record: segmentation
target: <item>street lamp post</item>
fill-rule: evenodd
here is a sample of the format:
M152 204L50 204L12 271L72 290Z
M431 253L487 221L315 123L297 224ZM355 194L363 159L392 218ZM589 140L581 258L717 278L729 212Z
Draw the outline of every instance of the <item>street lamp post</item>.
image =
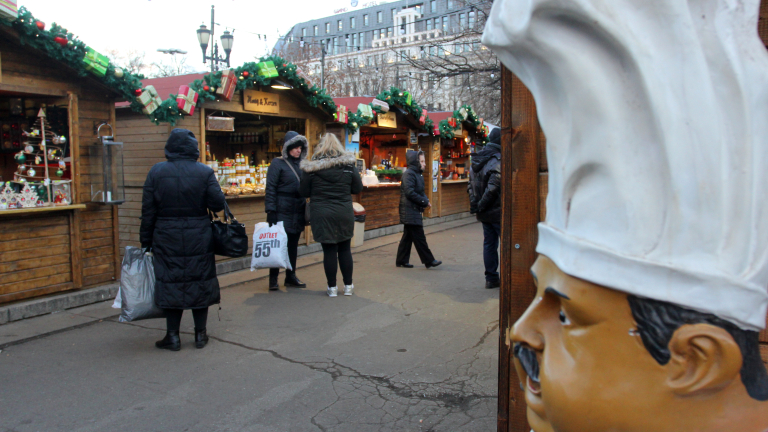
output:
M211 72L215 72L218 67L218 63L226 63L228 68L230 64L230 55L234 38L232 34L226 29L221 37L222 47L227 57L219 57L218 45L215 40L211 48L211 56L206 55L207 48L211 39L214 35L215 18L214 11L214 7L212 4L211 9L211 26L209 30L204 24L197 31L197 37L203 52L203 61L205 64L207 60L211 60Z

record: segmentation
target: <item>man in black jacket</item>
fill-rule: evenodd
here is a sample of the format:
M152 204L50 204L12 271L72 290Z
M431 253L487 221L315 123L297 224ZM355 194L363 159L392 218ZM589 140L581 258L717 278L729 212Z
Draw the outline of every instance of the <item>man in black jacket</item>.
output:
M413 265L409 263L412 244L414 244L422 262L428 269L439 266L443 263L435 259L428 246L423 227L423 219L422 214L425 209L431 206L425 192L425 184L423 176L423 172L426 166L424 152L408 150L406 154L407 169L402 177L401 190L401 197L399 209L400 215L400 221L404 226L404 232L397 251L396 267L413 268Z
M470 201L470 212L476 215L478 221L482 222L484 233L484 247L483 252L486 282L486 289L500 288L500 280L498 271L499 261L498 249L501 231L501 161L500 128L494 128L489 137L490 143L486 145L484 150L472 158L468 190Z

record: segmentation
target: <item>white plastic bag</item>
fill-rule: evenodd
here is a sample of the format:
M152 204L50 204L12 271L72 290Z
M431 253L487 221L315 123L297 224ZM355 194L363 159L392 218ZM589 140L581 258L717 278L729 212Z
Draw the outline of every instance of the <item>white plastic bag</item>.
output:
M379 182L378 178L374 172L370 170L368 170L364 176L362 178L362 182L363 186L375 186L379 184Z
M251 267L251 272L257 269L276 268L282 268L292 270L288 253L287 236L283 226L283 222L279 222L271 227L265 222L256 224L253 239L253 247Z
M130 322L139 320L165 317L164 312L155 305L154 300L155 280L153 256L136 247L127 246L122 263L121 279L119 292L121 308L120 322Z

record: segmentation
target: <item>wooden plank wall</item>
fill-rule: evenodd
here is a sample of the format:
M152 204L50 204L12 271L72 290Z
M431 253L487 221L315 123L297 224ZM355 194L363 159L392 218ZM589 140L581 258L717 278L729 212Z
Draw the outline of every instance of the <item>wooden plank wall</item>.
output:
M366 231L374 229L400 224L399 208L400 196L400 187L364 188L359 201L366 211L366 220L365 227Z
M470 210L469 196L467 191L468 183L458 183L448 184L442 183L441 202L441 209L440 216L446 216L466 212Z

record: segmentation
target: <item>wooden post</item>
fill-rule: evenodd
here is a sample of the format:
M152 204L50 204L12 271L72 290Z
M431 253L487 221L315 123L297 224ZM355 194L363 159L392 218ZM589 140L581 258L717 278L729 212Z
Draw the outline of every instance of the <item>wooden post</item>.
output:
M514 369L509 333L513 324L521 317L535 296L535 287L530 268L536 258L537 229L540 213L539 184L539 141L540 133L533 97L523 84L504 67L502 73L502 239L501 258L502 262L500 304L499 403L498 430L506 432L529 432L530 428L527 422L524 392L520 389L519 380ZM512 128L521 132L513 141Z
M79 118L79 107L77 94L73 92L68 92L69 104L68 108L69 120L69 128L70 158L71 156L70 168L72 175L71 189L72 197L72 204L80 203L81 180L80 159L80 141Z
M208 162L206 154L206 136L205 113L205 108L201 106L197 114L200 116L200 127L199 140L200 156L200 160L204 163Z
M81 234L80 220L81 210L77 209L71 212L69 216L70 240L70 256L73 288L78 289L83 287L82 275L81 246Z

